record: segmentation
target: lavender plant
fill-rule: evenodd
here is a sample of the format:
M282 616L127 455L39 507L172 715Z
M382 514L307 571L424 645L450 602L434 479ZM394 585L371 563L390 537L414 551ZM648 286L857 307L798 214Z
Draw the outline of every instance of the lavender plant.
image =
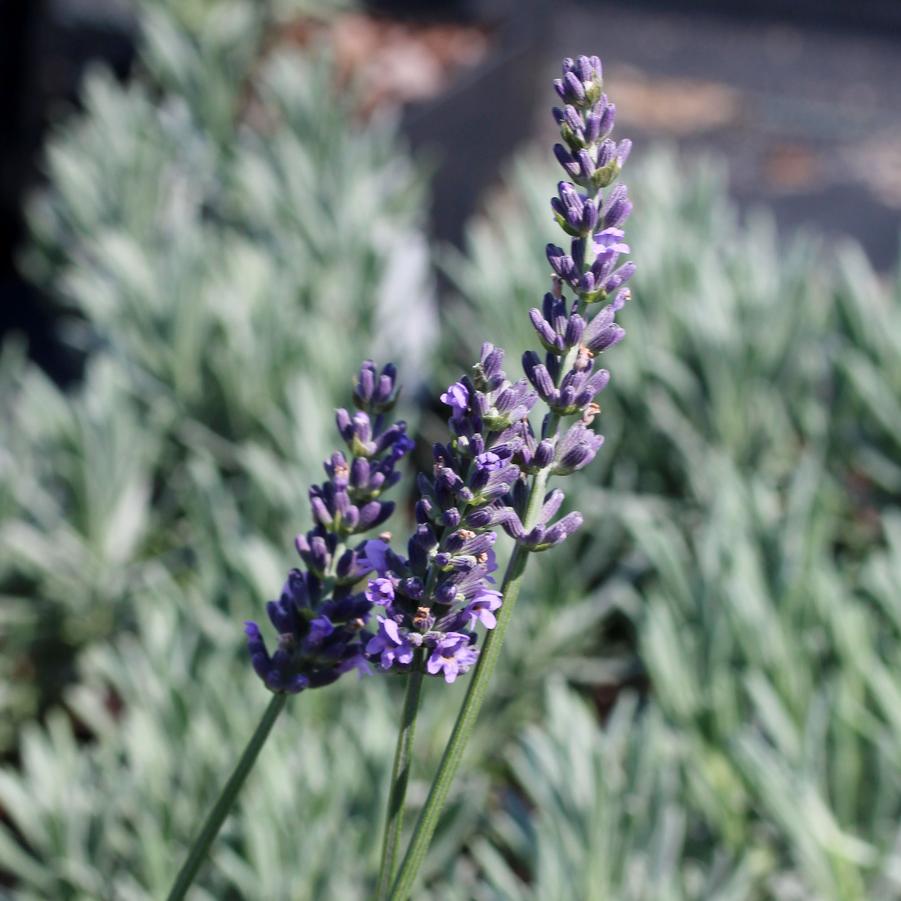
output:
M554 153L572 181L561 181L551 206L557 222L570 239L569 251L552 244L545 251L552 270L550 291L529 316L545 354L527 351L522 358L525 377L511 383L503 370L504 350L485 341L479 362L440 397L450 410L448 442L434 445L432 473L419 476L415 526L403 557L391 549L389 534L349 549L348 540L387 521L394 506L379 496L399 478L394 465L412 446L402 422L388 426L384 417L394 404L396 369L390 365L379 375L369 361L361 367L353 397L359 412L337 411L337 425L353 459L336 452L325 465L329 481L309 491L315 527L296 542L307 571L292 571L279 599L268 604L268 616L279 634L277 650L270 655L257 623L245 624L253 668L275 695L236 770L209 817L169 897L182 899L288 695L330 683L352 668L368 671L368 658L382 670L409 674L394 763L377 896L401 901L409 896L484 698L518 596L529 554L559 546L581 526L583 515L574 511L556 519L566 496L558 489L548 491L549 478L579 471L594 459L604 440L591 426L601 410L595 399L609 382L609 373L596 365L596 356L618 343L625 334L614 318L630 297L626 284L636 266L618 261L629 249L621 227L632 210L625 186L609 191L629 153L630 142L611 140L616 108L602 92L602 66L597 56L563 60L563 77L553 83L564 105L553 110L563 140ZM475 672L403 861L397 866L415 725L423 677L430 674L451 683L475 665ZM500 587L495 587L495 544L501 528L515 541ZM382 608L375 636L364 629L374 606ZM537 431L529 416L540 400L545 411ZM480 622L489 634L480 650L475 629ZM363 577L374 572L363 592L357 591Z
M400 614L398 635L428 634L433 622L455 629L482 616L490 631L479 655L476 669L402 863L392 881L392 818L403 807L392 792L379 894L396 901L408 898L484 699L519 592L529 554L557 546L579 528L583 517L575 511L552 523L565 497L559 489L547 493L550 476L572 474L592 461L604 439L590 427L601 410L594 399L610 380L608 371L596 367L595 356L619 342L625 334L614 318L630 297L625 284L636 270L633 262L619 263L620 255L629 251L621 227L632 210L625 186L604 193L619 175L632 143L611 140L616 108L604 93L600 58L564 59L562 76L553 84L564 105L553 110L563 140L553 151L571 181L562 181L551 204L557 222L570 239L569 252L551 243L545 250L553 272L543 306L529 314L546 356L527 350L522 361L527 379L511 386L501 369L503 352L486 342L472 376L454 383L441 398L451 409L451 443L436 447L434 480L420 479L419 526L413 542L434 549L415 623ZM487 554L499 526L516 541L497 595L477 608L479 595L452 588L463 580L459 573L476 573L477 593L486 590L478 553ZM458 655L466 668L476 659L471 644L437 638L435 645L456 676ZM540 397L546 410L537 433L527 415ZM463 563L454 554L469 543L476 556ZM428 671L446 670L431 651ZM429 521L444 524L440 539ZM595 316L589 314L595 304L605 304ZM483 484L493 486L487 495L478 491ZM411 683L407 696L419 690Z
M292 569L278 599L267 603L267 614L278 635L277 649L270 655L258 623L250 621L244 624L252 666L274 695L232 775L205 822L169 894L170 901L184 897L290 694L331 684L349 670L369 671L364 652L372 635L365 630L372 604L366 595L353 590L371 569L364 542L349 548L349 540L384 523L394 510L394 502L380 499L401 477L394 466L413 446L402 420L389 425L387 415L396 402L396 368L389 364L379 373L372 361L364 361L356 380L353 398L358 411L352 416L343 408L336 411L337 427L351 455L351 462L338 450L324 464L328 480L308 491L315 526L294 543L307 569Z

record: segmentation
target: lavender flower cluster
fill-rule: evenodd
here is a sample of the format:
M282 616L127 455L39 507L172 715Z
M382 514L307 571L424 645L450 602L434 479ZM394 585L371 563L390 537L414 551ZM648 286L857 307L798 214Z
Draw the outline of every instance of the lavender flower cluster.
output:
M563 60L563 75L553 83L565 105L552 110L564 143L554 145L555 155L572 182L561 181L551 205L556 221L571 239L569 254L556 244L547 245L546 252L552 271L552 290L545 295L541 309L530 309L530 319L545 353L544 360L533 350L523 356L524 372L550 411L542 426L543 441L556 433L563 417L578 416L577 421L559 438L554 439L555 456L549 474L567 475L588 465L602 445L604 437L589 428L601 409L593 399L609 382L609 371L596 367L596 356L618 343L625 335L614 316L632 296L625 284L635 272L634 262L618 263L621 254L630 252L621 227L633 210L626 186L615 186L605 197L603 192L618 176L632 146L629 140L614 142L610 136L615 122L615 107L603 92L602 63L597 56ZM609 301L592 319L589 315L591 305ZM568 287L575 295L570 303L563 294Z
M390 517L395 505L381 496L401 478L395 464L414 447L402 421L391 424L386 419L396 400L396 368L389 364L379 373L371 361L364 362L357 377L353 397L357 411L352 415L345 409L336 410L336 422L351 458L338 450L324 464L328 480L308 490L315 527L294 541L306 570L292 569L278 599L267 604L267 614L278 635L277 648L270 656L258 625L250 621L244 625L254 670L272 691L296 693L306 688L327 685L352 668L368 671L364 648L372 636L366 629L372 604L365 594L354 590L372 569L362 542L353 548L346 546L350 539L378 527Z
M633 209L624 185L603 193L617 178L632 145L611 140L616 108L605 96L599 58L564 59L562 77L553 83L565 106L553 110L563 141L553 149L570 181L561 181L551 205L556 221L571 240L569 250L548 244L552 289L529 315L545 355L528 350L523 357L524 378L512 383L503 371L504 350L485 342L479 363L440 397L450 409L448 443L434 445L432 473L419 476L415 526L403 557L391 549L387 535L346 550L344 540L383 523L393 508L379 496L399 478L393 466L412 446L402 422L389 427L383 419L395 398L395 371L389 365L379 376L370 362L361 369L354 397L359 413L337 412L338 428L353 457L351 464L338 452L325 464L329 480L309 492L316 527L296 542L307 572L293 571L279 601L269 603L269 616L279 634L279 648L270 658L255 623L246 624L254 667L271 689L291 692L333 681L343 672L371 661L384 670L420 671L452 682L478 660L476 625L493 630L504 599L492 576L497 567L493 548L501 528L516 541L519 554L543 551L562 543L583 524L577 511L554 520L565 498L559 489L546 492L548 478L578 472L594 458L604 439L591 427L600 410L595 398L610 380L607 370L596 366L596 357L624 338L615 316L631 296L625 285L635 271L634 263L618 261L629 250L622 227ZM528 416L539 401L547 408L537 434ZM374 636L364 629L373 606L381 608ZM368 575L365 591L354 594L354 587ZM588 314L595 304L604 304L593 317Z
M547 256L560 286L567 284L585 304L604 301L629 280L636 268L632 261L617 267L619 254L630 252L621 227L633 208L625 185L614 188L605 201L600 192L616 180L631 150L631 140L615 142L609 137L614 127L616 107L603 92L602 61L596 56L563 60L563 77L554 81L554 86L565 106L553 108L553 115L560 128L563 144L555 144L554 153L571 182L563 181L558 184L558 196L550 201L558 224L572 238L570 253L553 244L547 246ZM535 325L543 339L554 345L557 334L551 322L547 329ZM576 184L584 189L584 194L576 191Z
M419 476L415 529L407 545L407 558L403 558L386 546L376 549L370 541L366 550L379 576L368 583L367 598L384 608L376 637L366 647L384 669L409 670L420 656L426 672L452 682L477 661L475 624L492 630L503 598L494 585L496 529L519 521L512 507L514 487L522 479L522 468L513 460L522 455L527 417L538 398L525 379L511 384L502 369L504 351L486 343L473 373L450 386L440 399L451 408L451 442L434 446L432 473Z
M597 56L563 60L563 77L554 84L565 105L553 111L564 143L555 146L556 156L573 182L561 182L551 205L559 226L571 237L570 252L549 244L546 254L553 270L551 290L530 317L546 356L530 351L522 357L526 379L510 384L502 370L503 350L486 343L473 373L450 386L440 399L450 407L451 442L435 446L432 476L420 476L416 528L403 559L386 547L366 549L379 577L370 580L365 596L383 609L377 634L366 647L384 669L411 669L419 654L427 672L451 682L477 660L475 623L492 630L503 599L492 578L497 528L503 528L523 549L536 552L558 545L579 528L583 517L575 511L552 523L565 497L561 490L543 493L549 475L570 475L590 463L604 441L590 426L600 410L594 399L609 381L609 372L595 366L595 357L621 340L625 332L613 320L630 295L624 285L634 272L634 263L618 264L620 254L629 252L621 227L632 209L625 186L614 188L605 200L602 191L616 179L629 152L631 142L611 140L616 108L602 92L602 67ZM528 415L539 399L548 407L539 435L534 432ZM607 300L616 291L615 297L591 320L581 308ZM531 502L526 477L532 476L540 503ZM576 421L561 433L560 422L575 415ZM570 303L562 294L567 286L576 295Z

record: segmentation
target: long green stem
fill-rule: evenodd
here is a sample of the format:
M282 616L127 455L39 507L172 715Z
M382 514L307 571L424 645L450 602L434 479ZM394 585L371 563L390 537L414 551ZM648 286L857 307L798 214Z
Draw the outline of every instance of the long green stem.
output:
M389 897L390 901L406 901L410 896L414 881L427 852L455 775L487 694L488 686L502 648L505 633L517 601L529 552L517 544L507 566L501 588L504 601L499 613L496 627L488 634L452 732ZM534 477L524 523L527 529L534 524L543 500L548 473L546 469Z
M168 901L181 901L185 896L231 808L274 724L286 703L287 695L280 693L273 696L236 767L207 818L189 853L168 896Z
M417 651L413 669L408 678L401 723L397 743L392 773L384 835L382 857L377 887L376 898L380 901L386 897L391 885L400 849L406 792L411 768L416 718L418 712L423 678L421 652Z

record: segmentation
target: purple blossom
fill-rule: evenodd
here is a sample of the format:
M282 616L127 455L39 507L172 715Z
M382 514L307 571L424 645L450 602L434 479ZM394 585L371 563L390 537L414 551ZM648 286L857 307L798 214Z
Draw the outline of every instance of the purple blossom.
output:
M451 407L453 419L460 419L465 415L469 401L469 392L466 386L463 382L458 381L448 387L445 393L440 396L440 400L446 405Z
M483 471L492 472L502 468L505 465L502 459L495 453L488 451L475 456L475 463L478 468Z
M458 675L466 672L478 660L478 650L472 646L470 636L456 632L449 632L438 639L428 658L426 665L427 672L432 675L443 674L445 681L449 684L454 682Z
M624 233L622 229L611 227L594 234L593 239L594 250L596 255L617 253L630 253L630 246L623 242Z
M306 639L309 645L314 647L319 645L328 637L335 632L335 627L327 615L321 615L314 618L310 623L309 631Z
M413 660L414 648L408 635L402 633L397 622L391 618L379 616L378 620L379 626L377 634L369 640L366 646L366 653L372 655L378 654L380 658L380 665L382 669L387 670L397 663L403 666L409 665Z
M394 600L395 594L395 586L393 580L387 577L380 577L375 579L370 580L365 591L365 595L371 604L382 606L386 609L390 608Z
M502 605L502 596L499 591L491 589L483 589L481 593L465 608L465 614L469 619L470 627L474 626L477 620L487 629L494 629L497 624L495 613Z
M364 552L365 558L371 568L381 575L387 572L387 554L389 546L386 542L381 539L369 539L364 544Z

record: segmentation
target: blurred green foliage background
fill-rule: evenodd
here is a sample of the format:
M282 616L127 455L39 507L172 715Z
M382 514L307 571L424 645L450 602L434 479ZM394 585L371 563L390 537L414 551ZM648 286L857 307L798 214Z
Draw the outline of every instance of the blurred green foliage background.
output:
M25 899L154 899L164 896L189 839L267 701L246 661L240 624L276 592L292 560L292 535L306 527L305 492L333 442L332 407L347 402L351 374L364 355L399 361L407 388L405 414L429 440L441 425L416 399L445 385L491 339L516 356L535 342L526 315L548 280L542 248L555 234L546 206L557 176L543 147L510 163L510 176L469 229L465 250L430 253L424 235L428 184L387 118L356 125L352 97L335 89L329 61L267 47L262 8L250 2L145 2L140 73L125 87L98 71L84 85L85 110L57 132L46 151L51 184L33 203L27 270L70 312L65 335L88 355L84 383L64 393L9 343L0 358L0 627L0 741L9 761L0 774L0 896ZM711 161L689 166L660 150L628 167L636 208L629 237L640 265L600 423L608 441L596 464L571 485L570 500L587 514L582 534L532 567L491 699L417 893L418 899L901 899L901 279L880 279L853 245L828 254L811 239L781 239L764 214L741 221L727 199L723 174ZM295 699L279 724L192 897L199 899L365 899L371 890L402 686L398 679L347 680ZM464 689L433 684L426 694L410 803L420 804ZM439 317L433 298L433 261L454 289Z

